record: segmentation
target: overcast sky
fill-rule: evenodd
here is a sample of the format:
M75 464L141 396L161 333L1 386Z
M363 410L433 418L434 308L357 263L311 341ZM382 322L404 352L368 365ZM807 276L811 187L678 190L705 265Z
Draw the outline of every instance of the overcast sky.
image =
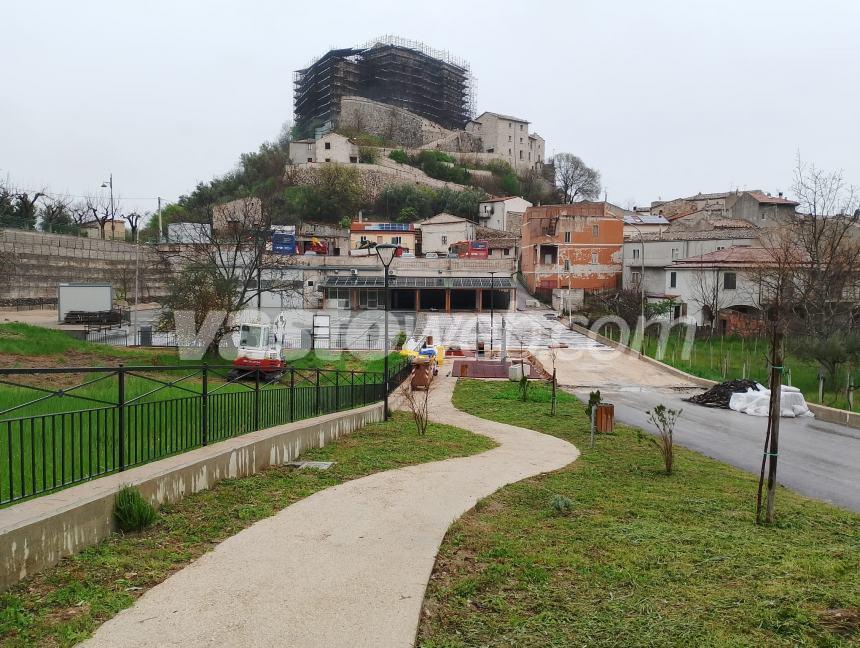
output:
M860 2L827 0L621 1L418 2L382 0L308 2L187 0L133 2L98 0L0 0L2 81L0 96L0 175L19 186L72 194L94 193L112 171L116 190L128 207L154 211L156 195L172 201L201 182L230 170L241 154L274 137L292 114L292 72L333 46L352 46L386 33L419 40L469 61L477 82L477 109L523 116L546 141L547 153L571 151L599 169L610 201L623 205L734 188L788 191L796 152L826 169L844 169L847 179L860 185Z

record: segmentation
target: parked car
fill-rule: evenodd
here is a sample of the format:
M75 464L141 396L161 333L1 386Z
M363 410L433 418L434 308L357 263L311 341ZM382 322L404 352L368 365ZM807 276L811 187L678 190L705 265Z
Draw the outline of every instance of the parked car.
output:
M416 257L414 253L410 252L403 252L400 256L401 258L406 259L415 259Z
M447 258L450 259L458 259L459 257L459 255L455 252L450 252L447 254Z
M439 255L435 252L429 252L425 254L425 258L428 259L438 259Z

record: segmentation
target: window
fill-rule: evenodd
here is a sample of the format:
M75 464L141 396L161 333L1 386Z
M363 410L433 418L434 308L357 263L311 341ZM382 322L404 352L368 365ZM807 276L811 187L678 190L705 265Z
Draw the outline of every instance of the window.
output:
M366 235L361 235L360 240L360 241L362 244L367 242L368 239L367 239Z
M509 122L509 128L512 128L512 122Z
M523 129L523 124L520 124L519 127L522 132Z
M570 243L571 241L571 232L567 231L568 232L564 232L564 243Z
M677 286L677 273L673 271L674 272L670 272L670 288L676 288Z
M325 158L325 162L331 162L331 159L329 158Z
M639 259L640 249L638 248L633 248L632 253L632 258L635 260Z
M511 154L511 150L509 147L508 152L509 157L512 153Z
M570 272L571 265L569 259L565 259L564 262L564 271L566 272Z
M592 235L595 239L599 237L599 225L593 225L592 228Z
M357 156L350 156L350 163L357 163L358 161L358 160Z
M523 142L523 138L521 136L519 139L520 144L524 143Z
M716 251L724 250L725 248L725 246L717 246L716 249Z
M598 252L594 251L591 254L591 264L594 265L598 264Z
M346 310L350 308L350 288L329 288L327 294L329 307L342 310Z
M724 289L728 290L732 290L736 289L736 273L732 272L725 272L724 275Z
M401 245L402 241L402 237L400 236L395 236L391 238L391 243L395 245Z
M673 311L673 315L674 319L678 319L682 317L686 317L687 313L687 304L681 304L675 305Z
M331 143L329 142L325 142L324 147L326 150L330 150L331 148Z
M519 150L519 158L522 159L523 159L523 150Z
M494 153L494 148L488 148L487 151L489 153Z
M631 273L632 284L637 286L640 284L641 276L640 272L635 271Z
M510 250L509 248L505 248L504 251L504 256L509 256L510 254Z
M445 235L442 235L441 238L441 244L443 245L447 245L448 239L449 238Z
M679 255L679 248L672 248L671 251L671 258L674 259L678 259Z
M309 288L314 286L314 281L312 280L308 280L307 283L307 285Z
M508 137L508 141L510 142L512 141L512 137L510 134Z
M384 308L384 301L383 296L384 290L380 289L359 289L359 308L364 309L379 309Z
M309 143L307 145L307 149L310 150L312 150L313 146L313 144Z
M309 157L308 159L307 157L307 162L310 163L312 163L313 162L313 158Z

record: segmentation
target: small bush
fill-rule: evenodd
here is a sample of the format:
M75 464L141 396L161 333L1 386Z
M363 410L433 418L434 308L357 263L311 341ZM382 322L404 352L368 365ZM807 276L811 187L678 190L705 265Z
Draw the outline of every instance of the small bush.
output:
M378 155L377 149L369 146L360 146L358 151L359 153L359 162L369 164L377 163Z
M396 162L403 164L409 164L409 157L405 150L401 149L395 149L390 152L388 157Z
M572 512L573 506L573 502L568 498L562 495L558 494L553 497L551 503L551 507L557 515L566 515Z
M114 506L114 515L118 528L124 532L139 531L151 525L156 517L156 512L152 505L143 498L137 489L131 486L124 486L117 494Z
M646 412L650 421L656 426L660 435L659 441L649 436L649 441L659 449L664 462L664 467L666 475L672 475L674 464L674 457L673 434L674 426L682 411L669 408L660 403L652 410Z
M602 401L601 395L599 390L597 390L589 393L589 400L585 408L585 412L590 419L592 410L595 406L600 404Z
M407 336L404 331L400 331L397 336L395 343L395 348L402 348L407 340Z

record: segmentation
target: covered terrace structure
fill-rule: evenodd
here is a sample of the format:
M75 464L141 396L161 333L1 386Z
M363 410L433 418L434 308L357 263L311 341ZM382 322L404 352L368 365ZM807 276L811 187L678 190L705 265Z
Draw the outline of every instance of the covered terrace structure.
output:
M432 311L449 312L459 311L476 312L487 310L509 310L515 306L515 287L509 276L446 276L442 277L406 276L392 274L389 278L390 306L392 310ZM348 310L384 309L384 280L382 276L353 276L346 277L332 276L326 278L323 284L324 294L324 308Z

